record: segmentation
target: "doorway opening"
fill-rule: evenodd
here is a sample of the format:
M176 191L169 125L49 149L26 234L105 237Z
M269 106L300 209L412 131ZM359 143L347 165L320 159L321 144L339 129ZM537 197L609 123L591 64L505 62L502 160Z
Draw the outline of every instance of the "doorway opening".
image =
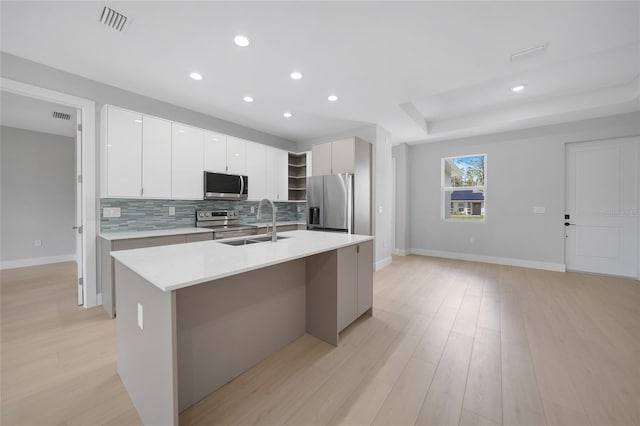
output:
M68 260L75 260L77 264L78 280L77 302L87 308L101 304L97 297L96 278L96 263L95 118L95 105L92 101L8 79L1 78L1 92L3 101L23 103L23 107L12 124L4 121L11 108L3 109L3 129L13 129L13 137L19 142L23 138L39 141L30 144L41 148L23 153L25 147L16 142L9 144L23 154L18 156L31 173L10 166L17 178L5 174L5 152L2 156L3 165L2 178L3 195L2 218L3 236L2 269ZM25 124L38 108L46 108L42 105L52 106L50 127L30 128ZM32 249L24 254L13 254L13 260L7 257L6 247L14 248L12 240L5 241L4 229L17 228L19 242ZM5 204L5 187L13 190L15 201ZM66 181L64 188L50 186L57 178ZM48 238L24 235L27 230L35 230ZM54 129L68 125L65 135L57 134ZM5 206L22 213L22 218L15 211L5 217ZM47 140L57 140L56 148L41 142ZM64 158L65 163L54 163L53 158ZM59 232L57 236L48 232L54 228ZM58 175L64 172L69 173L65 178ZM7 140L3 136L3 152ZM38 256L38 250L46 255ZM72 153L70 158L63 153ZM30 220L25 224L25 218Z
M2 166L2 269L72 261L76 262L78 271L78 304L83 305L82 276L82 246L79 232L82 225L82 200L81 181L76 177L81 175L81 140L78 136L78 121L80 112L74 108L12 93L3 93L1 98Z

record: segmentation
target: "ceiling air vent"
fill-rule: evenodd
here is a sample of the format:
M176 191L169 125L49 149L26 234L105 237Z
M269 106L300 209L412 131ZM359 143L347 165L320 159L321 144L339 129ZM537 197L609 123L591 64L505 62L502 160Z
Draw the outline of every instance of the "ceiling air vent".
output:
M99 20L100 22L109 27L121 32L124 28L128 18L124 15L111 8L104 6L102 13Z
M70 114L54 111L53 113L53 117L59 119L66 120L70 120L71 116Z

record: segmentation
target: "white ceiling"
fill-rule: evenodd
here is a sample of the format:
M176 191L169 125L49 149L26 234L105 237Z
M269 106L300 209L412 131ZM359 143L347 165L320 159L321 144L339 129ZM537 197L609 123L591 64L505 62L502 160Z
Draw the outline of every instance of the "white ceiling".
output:
M72 108L19 95L2 91L0 94L0 121L1 125L11 127L58 135L76 138L76 110ZM70 120L65 120L53 117L53 111L69 114L71 115Z
M296 141L308 140L376 122L392 132L394 143L437 140L498 129L524 127L640 109L638 101L640 57L640 2L203 2L110 2L106 3L130 18L124 33L118 33L97 22L105 2L2 2L1 48L5 52ZM546 42L547 51L511 63L510 54ZM253 40L248 48L238 48L233 42L234 35L243 33ZM513 94L508 88L522 82L528 85L524 92ZM187 76L192 70L202 73L205 79L197 83ZM303 79L295 82L288 77L293 70L302 71ZM334 104L325 99L333 92L341 98ZM252 105L241 101L245 94L257 99ZM285 110L295 114L290 120L281 116Z

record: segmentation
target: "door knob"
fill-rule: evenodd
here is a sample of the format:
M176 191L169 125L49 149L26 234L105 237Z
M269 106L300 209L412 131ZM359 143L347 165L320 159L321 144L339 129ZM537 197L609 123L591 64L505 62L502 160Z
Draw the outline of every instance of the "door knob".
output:
M567 222L566 223L565 221L564 226L575 226L575 224Z

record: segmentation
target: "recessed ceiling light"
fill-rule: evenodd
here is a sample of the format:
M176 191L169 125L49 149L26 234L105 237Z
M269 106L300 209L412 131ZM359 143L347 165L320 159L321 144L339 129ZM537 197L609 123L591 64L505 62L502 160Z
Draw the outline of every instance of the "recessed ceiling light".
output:
M203 76L200 74L196 72L191 72L189 76L193 79L199 81L203 79Z
M246 36L242 35L237 35L234 39L235 44L241 47L246 47L250 44L250 40Z
M134 121L137 123L142 123L142 120L140 119L135 119Z
M302 78L302 74L299 72L292 72L290 75L291 78L295 80L300 80Z
M327 97L328 101L333 102L337 101L338 99L339 98L335 95L331 95Z
M290 118L292 117L292 113L288 112L284 112L286 113L283 113L283 117L286 118Z
M514 86L510 89L514 92L519 92L525 89L526 85L522 84L521 84Z
M250 96L245 96L243 99L245 102L250 103L254 102L254 98Z

